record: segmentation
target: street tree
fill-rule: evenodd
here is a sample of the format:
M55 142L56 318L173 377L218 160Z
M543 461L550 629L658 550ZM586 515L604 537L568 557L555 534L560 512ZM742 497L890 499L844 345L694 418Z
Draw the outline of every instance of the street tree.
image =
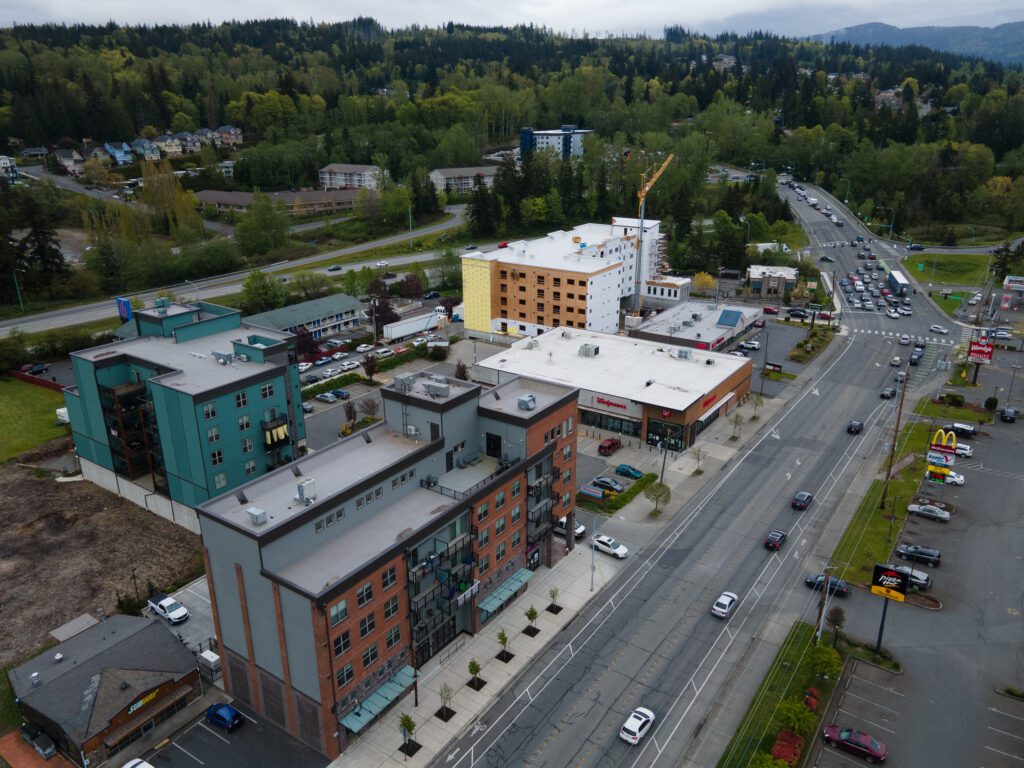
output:
M845 623L845 611L841 605L833 605L826 614L826 621L833 631L834 647L837 647L838 640L841 630Z
M361 362L365 374L368 379L372 381L378 370L378 359L373 354L367 354L362 357ZM373 398L364 398L365 401Z
M460 359L457 363L454 374L455 378L464 381L469 381L469 369L465 362Z
M286 244L289 221L288 216L282 205L273 203L268 195L256 192L246 212L240 218L235 227L235 239L243 255L250 258L263 256Z
M241 308L244 314L256 314L283 306L285 301L285 289L278 279L259 270L253 270L242 284Z
M671 489L665 484L660 482L656 482L648 486L644 491L645 498L655 504L654 515L659 513L660 506L669 502L671 498Z
M293 294L305 301L316 299L330 294L332 286L331 281L326 275L320 272L305 271L296 274L290 279L289 287Z

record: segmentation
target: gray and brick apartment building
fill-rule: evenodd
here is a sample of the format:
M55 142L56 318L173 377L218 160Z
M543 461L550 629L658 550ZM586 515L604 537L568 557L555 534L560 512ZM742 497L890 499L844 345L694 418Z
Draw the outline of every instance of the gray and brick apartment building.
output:
M552 540L553 521L574 511L577 389L521 377L492 388L422 372L398 376L382 390L383 422L200 505L198 510L227 691L328 757L338 756L358 733L412 687L415 669L439 653L461 633L476 633L522 591L537 568L551 565L567 552L563 539Z

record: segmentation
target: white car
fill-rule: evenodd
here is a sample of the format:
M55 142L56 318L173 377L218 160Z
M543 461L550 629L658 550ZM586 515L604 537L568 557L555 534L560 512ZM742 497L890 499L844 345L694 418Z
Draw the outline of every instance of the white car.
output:
M392 356L394 354L392 348L384 347L375 353L375 356L379 358L384 358Z
M943 522L948 522L951 516L949 512L936 506L929 504L910 504L907 508L909 514L924 517Z
M894 319L898 319L901 315L891 308L886 311L887 317Z
M428 343L426 338L419 338L412 341L411 344L414 347L423 347Z
M327 378L337 376L343 372L338 368L328 368L323 370L322 375L323 378Z
M944 335L948 335L949 331L946 327L936 324L932 324L929 329L932 332Z
M739 346L741 349L752 350L760 350L760 342L757 340L747 340L740 343Z
M344 352L336 352L332 354L332 359L336 361L340 361L348 356L348 353Z
M386 268L389 266L389 262L384 260L383 260L376 262L375 267L380 268Z
M931 579L929 575L923 571L917 570L905 565L898 566L890 566L895 570L908 576L910 586L915 587L921 591L926 591L931 585Z
M711 609L711 614L717 617L727 619L732 615L738 602L738 597L735 593L727 592L723 592L713 605Z
M898 314L906 316L913 316L913 310L909 307L901 306L897 308Z
M354 361L346 361L341 363L339 367L341 371L345 372L353 370L358 369L360 364Z
M187 609L177 601L164 594L158 593L149 598L148 603L150 610L156 615L166 619L172 624L179 624L187 620L190 615Z
M362 344L356 347L356 352L364 354L372 351L375 348L371 345L367 344Z
M619 559L623 559L627 557L628 553L628 549L612 537L602 534L596 534L592 540L592 547L597 550L613 556Z
M620 738L635 746L647 733L650 729L655 719L655 715L651 710L641 707L637 707L631 713L626 721L620 729Z
M902 362L901 356L895 356L891 359L890 364L891 366L896 367L900 366Z
M950 485L963 486L965 483L965 479L963 475L953 471L950 471L946 476L945 483Z
M308 362L303 362L298 364L298 372L303 373L309 370L313 367L313 364Z
M901 345L908 346L911 342L910 335L904 334L899 337L898 343Z
M964 443L958 441L955 450L955 454L958 456L968 457L968 458L973 456L973 449L971 445Z

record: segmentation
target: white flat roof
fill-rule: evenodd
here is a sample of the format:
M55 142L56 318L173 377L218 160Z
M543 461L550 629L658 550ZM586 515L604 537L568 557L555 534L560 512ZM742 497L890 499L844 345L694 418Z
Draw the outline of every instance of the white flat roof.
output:
M478 363L481 367L587 390L674 410L682 410L701 400L724 379L752 363L747 359L699 350L689 350L693 359L681 359L674 356L678 348L656 342L577 329L547 332L539 337L519 340L508 349ZM601 348L597 357L586 357L579 354L580 345L590 343Z
M752 265L748 267L748 275L751 277L768 277L772 276L787 279L797 280L798 270L796 267L789 267L769 265Z

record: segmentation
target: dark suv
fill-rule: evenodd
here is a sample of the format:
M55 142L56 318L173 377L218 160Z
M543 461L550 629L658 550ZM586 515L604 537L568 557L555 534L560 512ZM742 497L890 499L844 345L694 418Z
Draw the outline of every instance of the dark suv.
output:
M972 425L957 423L944 425L942 430L951 431L959 437L975 437L977 434L977 428Z
M796 510L806 510L809 506L813 499L813 494L806 491L799 491L793 498L791 502L792 508Z
M936 567L941 565L941 552L935 549L913 544L899 545L894 552L900 559L923 563L930 567Z
M850 593L850 588L847 582L834 576L828 576L828 593L842 597L847 597ZM822 574L815 575L811 574L805 578L805 584L813 589L817 590L821 589L826 577Z

